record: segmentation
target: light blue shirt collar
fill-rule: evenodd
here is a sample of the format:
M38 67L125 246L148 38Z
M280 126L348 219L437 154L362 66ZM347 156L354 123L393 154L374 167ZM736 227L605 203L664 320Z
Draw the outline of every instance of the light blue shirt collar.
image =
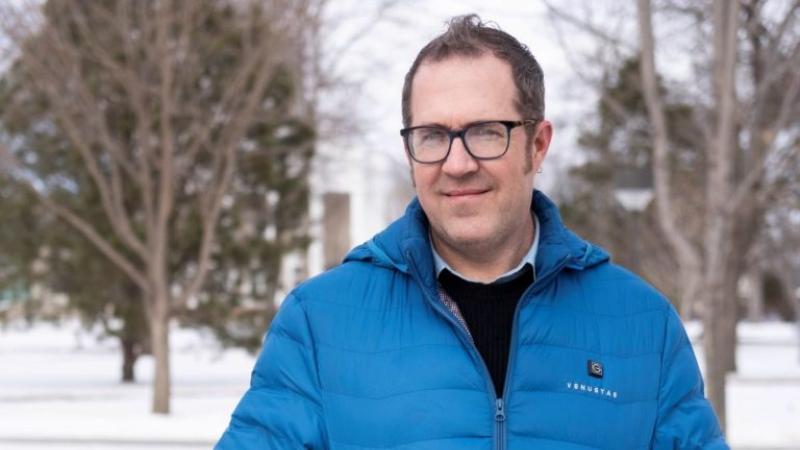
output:
M509 281L519 275L526 264L530 264L533 270L535 279L535 262L539 241L539 233L540 229L538 219L535 213L531 212L534 223L534 239L530 248L527 253L516 267L503 274L493 281L487 284ZM461 274L448 265L435 249L431 240L431 249L434 261L435 271L437 278L443 270L447 269L452 273L466 281L477 282L466 277Z

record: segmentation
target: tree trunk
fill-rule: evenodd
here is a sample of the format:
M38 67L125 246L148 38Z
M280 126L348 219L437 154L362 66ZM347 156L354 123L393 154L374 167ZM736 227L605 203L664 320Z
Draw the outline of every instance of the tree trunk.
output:
M169 358L169 298L166 287L162 286L157 295L150 319L152 352L154 360L154 374L152 408L153 412L159 414L169 414L170 410L171 382Z
M143 302L147 300L143 298L141 288L134 283L128 281L124 284L122 293L126 300L121 303L118 312L123 321L123 327L119 336L122 353L122 383L131 383L135 381L135 365L141 355L149 352L149 342L148 323L146 314L143 310Z
M762 269L759 265L755 265L748 271L746 288L744 293L746 301L747 308L746 316L749 321L761 321L764 317L763 279Z
M680 271L679 272L681 286L679 302L679 309L680 315L683 320L688 320L697 317L703 317L705 307L701 301L702 295L703 280L702 269L698 262L691 258L679 258Z
M706 394L711 402L718 417L721 428L726 430L726 397L725 380L727 372L724 359L718 356L725 354L727 343L723 331L724 326L723 321L726 320L721 317L711 319L711 313L704 320L704 344L706 367L705 382L706 380ZM714 294L713 297L719 297L721 294Z
M123 337L120 340L123 356L122 371L122 383L131 383L135 382L135 374L134 367L139 355L139 344L135 339Z
M714 263L710 263L706 279L707 285L706 299L708 306L704 319L704 345L705 353L707 394L716 412L723 430L726 426L726 395L725 382L727 374L736 370L736 352L737 336L736 329L739 318L735 276L726 276L724 271L716 268Z
M735 365L735 330L738 313L738 299L736 293L736 265L730 261L734 251L738 251L734 230L734 217L727 207L734 189L732 176L734 156L738 147L736 128L736 116L735 70L736 66L738 2L716 0L713 5L714 46L713 67L716 114L714 138L708 143L707 150L709 168L706 189L706 200L704 244L705 276L704 290L706 307L704 318L705 355L707 372L708 396L717 413L723 432L726 425L726 397L725 381L726 375Z
M719 332L722 343L718 357L725 371L726 375L737 371L736 354L736 349L738 341L737 330L737 325L740 318L737 307L731 307L734 300L738 304L738 299L735 294L735 280L730 287L725 288L728 306L723 307L717 320L721 323Z

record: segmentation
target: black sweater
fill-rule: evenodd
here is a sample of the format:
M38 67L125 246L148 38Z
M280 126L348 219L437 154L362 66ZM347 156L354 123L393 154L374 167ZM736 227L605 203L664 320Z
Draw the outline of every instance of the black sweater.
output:
M484 284L467 281L453 274L448 270L443 270L439 276L440 285L458 306L461 314L467 325L474 342L486 365L492 378L497 396L502 398L508 362L513 316L521 296L533 280L532 266L526 265L521 274L510 280L499 283Z

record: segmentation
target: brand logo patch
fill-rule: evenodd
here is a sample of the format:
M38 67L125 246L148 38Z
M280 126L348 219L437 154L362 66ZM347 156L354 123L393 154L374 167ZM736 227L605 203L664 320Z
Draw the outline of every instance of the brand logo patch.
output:
M598 378L603 378L603 374L604 372L603 367L601 363L596 361L588 360L587 362L588 374L593 377Z
M576 382L567 382L566 385L567 389L576 391L580 391L592 394L608 397L615 399L618 398L618 392L604 387L594 386L580 383Z

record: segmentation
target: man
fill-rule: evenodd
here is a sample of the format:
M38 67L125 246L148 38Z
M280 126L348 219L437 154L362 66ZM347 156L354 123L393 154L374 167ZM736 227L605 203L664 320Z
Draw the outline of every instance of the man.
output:
M553 449L726 448L711 407L703 396L703 385L692 349L675 311L661 295L637 277L610 263L607 253L571 233L562 224L555 206L532 186L548 150L554 128L544 117L542 70L528 50L510 35L481 23L477 15L453 18L447 31L423 48L407 75L403 93L403 138L417 195L402 217L368 242L352 250L343 264L301 285L289 295L272 324L252 376L251 387L238 406L217 448L406 449Z

